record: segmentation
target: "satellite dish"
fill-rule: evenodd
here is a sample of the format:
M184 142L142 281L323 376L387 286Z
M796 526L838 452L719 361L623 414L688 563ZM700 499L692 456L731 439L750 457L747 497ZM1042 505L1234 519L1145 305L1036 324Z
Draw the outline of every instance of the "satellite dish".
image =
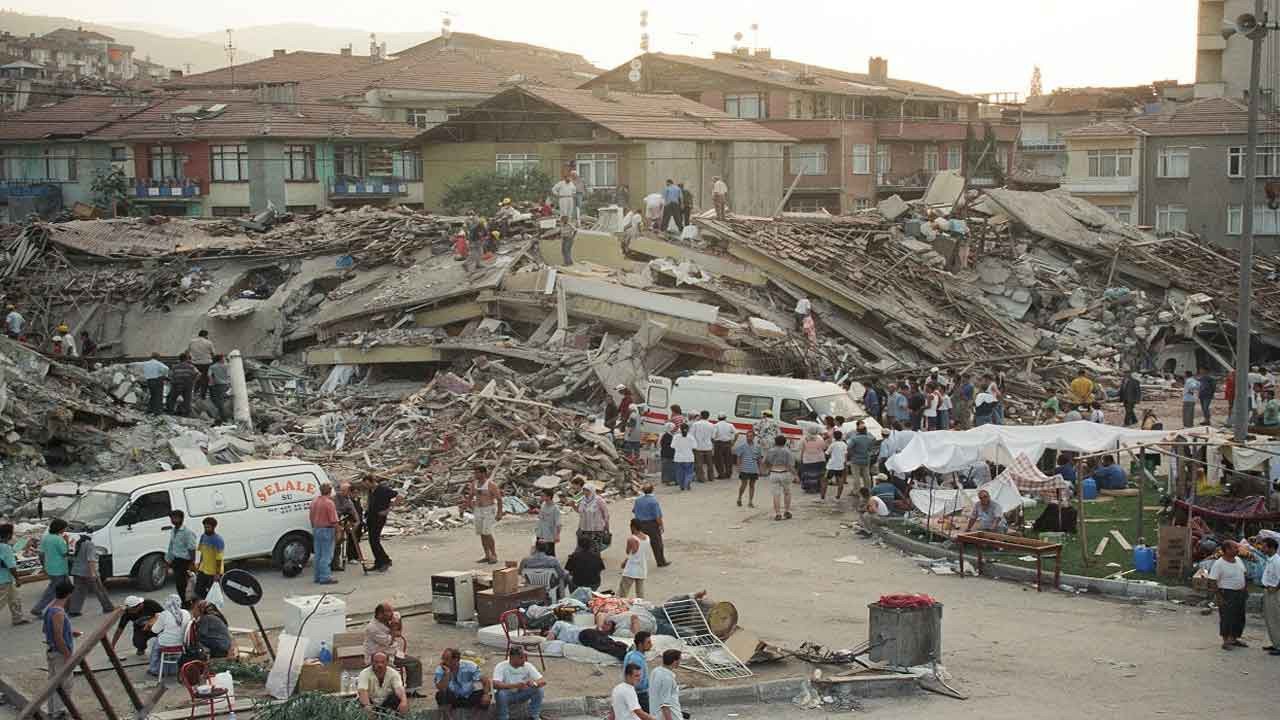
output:
M638 71L642 69L642 63L640 59L636 58L630 61L630 69L634 71Z
M634 69L629 72L628 77L629 81L633 83L638 83L641 78L641 74L639 70Z

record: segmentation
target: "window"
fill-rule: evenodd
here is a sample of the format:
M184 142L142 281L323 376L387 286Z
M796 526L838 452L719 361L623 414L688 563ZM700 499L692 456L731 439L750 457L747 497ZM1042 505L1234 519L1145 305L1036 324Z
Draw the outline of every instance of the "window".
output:
M949 121L954 121L958 120L960 111L958 105L949 103L940 105L940 118Z
M181 179L185 178L184 166L185 156L180 154L171 146L150 146L149 151L149 161L150 177L155 180L172 179Z
M724 107L725 113L735 118L752 119L762 119L766 117L765 110L766 106L762 94L739 94L735 95L726 95L724 99Z
M10 160L6 157L7 151L6 149L0 148L0 180L17 179L12 176L12 172L9 167Z
M1132 224L1132 208L1129 206L1115 206L1106 205L1098 207L1120 223Z
M247 182L249 178L247 145L239 144L235 145L211 145L212 180L219 182Z
M171 509L171 505L168 491L157 491L142 495L134 501L122 515L116 526L127 526L151 520L167 519Z
M996 152L996 164L1001 172L1007 172L1009 165L1009 151L1007 147L997 147Z
M285 145L286 169L286 181L315 181L316 177L315 168L315 145Z
M1253 231L1255 235L1280 235L1280 211L1265 207L1254 207L1254 226ZM1227 230L1227 235L1241 235L1243 231L1243 208L1239 205L1232 205L1228 207Z
M415 150L397 150L392 152L392 176L408 181L422 181L422 164L420 153Z
M365 171L365 155L363 146L353 145L337 145L334 149L334 164L335 174L339 176L362 177Z
M190 487L183 490L189 516L195 517L247 510L248 504L243 484L239 482L228 482L196 487Z
M814 118L823 119L828 119L834 117L830 96L825 94L818 94L814 96Z
M852 167L852 173L856 175L865 175L870 174L870 166L871 146L868 144L856 144L853 146Z
M1257 171L1258 177L1273 177L1280 176L1280 146L1259 146L1257 154ZM1228 170L1228 177L1244 177L1244 147L1229 147Z
M44 178L57 181L76 181L77 174L76 147L60 147L55 149L45 149L44 154Z
M950 170L962 170L962 148L955 146L947 147L946 160L946 167Z
M576 167L580 177L588 189L613 188L617 186L618 162L618 155L614 153L578 153L576 157Z
M892 168L892 161L891 150L889 146L884 144L878 144L876 148L876 172L882 174L889 173Z
M924 151L923 170L930 172L935 172L939 170L939 148L936 146L927 146Z
M743 395L736 396L734 413L736 417L757 419L763 417L763 411L773 409L773 402L772 397Z
M1184 231L1188 228L1187 208L1183 205L1174 205L1157 205L1156 210L1156 230L1161 231Z
M1166 178L1184 178L1189 177L1189 149L1185 147L1171 147L1160 150L1158 157L1157 177Z
M316 212L317 206L313 204L309 205L287 205L286 208L287 212L294 214L308 214Z
M124 146L112 146L110 149L110 160L113 162L127 162L129 159L128 147Z
M407 123L419 129L427 129L436 123L441 122L442 111L422 108L411 108L406 110Z
M658 408L668 408L669 394L668 388L654 385L649 387L646 398L646 403L649 407Z
M536 154L515 154L496 154L496 173L508 176L515 175L526 170L536 169L540 168L540 156Z
M244 206L214 206L211 210L212 217L235 218L245 216L250 214L251 208Z
M779 415L779 420L784 423L795 424L798 420L805 419L809 416L810 411L808 407L802 400L792 399L783 399L781 403L781 407Z
M1088 154L1088 177L1132 177L1132 150L1090 150Z
M867 210L873 207L873 200L866 198L856 198L852 200L852 209L855 211Z
M817 144L801 144L791 148L789 172L794 175L825 175L827 171L827 149L825 145Z

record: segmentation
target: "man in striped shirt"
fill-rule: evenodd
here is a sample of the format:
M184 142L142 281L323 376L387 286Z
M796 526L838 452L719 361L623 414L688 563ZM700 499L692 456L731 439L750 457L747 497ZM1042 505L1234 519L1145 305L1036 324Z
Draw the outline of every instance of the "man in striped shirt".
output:
M737 459L740 484L737 497L737 506L741 508L743 491L749 488L748 499L748 507L754 508L754 496L756 482L759 476L759 463L761 456L761 451L756 442L754 427L748 429L745 435L739 439L734 448L733 452Z

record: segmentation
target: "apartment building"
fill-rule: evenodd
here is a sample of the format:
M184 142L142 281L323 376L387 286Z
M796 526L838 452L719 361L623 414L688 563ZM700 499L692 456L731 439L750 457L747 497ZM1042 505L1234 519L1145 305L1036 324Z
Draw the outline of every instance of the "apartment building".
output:
M1162 112L1145 114L1126 123L1108 121L1067 133L1069 171L1062 187L1106 209L1119 219L1153 227L1160 231L1187 231L1227 247L1237 246L1242 231L1244 195L1249 191L1243 172L1247 134L1247 106L1242 100L1214 97L1166 107ZM1280 121L1273 117L1262 121L1263 142L1257 154L1259 182L1253 190L1255 202L1254 222L1257 247L1264 252L1280 252Z
M867 73L852 73L775 58L769 50L740 48L705 58L656 53L642 55L589 81L583 87L606 87L619 92L674 93L798 139L798 143L785 151L784 186L794 186L787 209L808 210L823 208L836 214L869 207L882 198L896 193L909 198L922 196L932 176L940 170L960 170L974 187L1001 185L1012 166L1013 148L1018 132L1016 124L982 119L979 98L940 88L890 77L887 59L871 58Z
M1246 101L1250 79L1251 41L1243 35L1237 34L1225 39L1220 33L1224 23L1233 23L1242 14L1255 12L1255 0L1197 0L1195 94L1196 98L1222 97ZM1266 100L1274 107L1276 93L1280 91L1280 77L1269 64L1274 52L1274 44L1280 41L1274 32L1264 42L1264 71L1261 76L1261 86ZM1264 5L1273 23L1280 15L1280 1L1268 0Z
M134 47L115 41L113 37L79 28L61 28L41 36L19 36L0 31L0 54L13 56L42 66L52 74L68 80L93 78L110 81L126 81L135 78L136 70L133 61Z

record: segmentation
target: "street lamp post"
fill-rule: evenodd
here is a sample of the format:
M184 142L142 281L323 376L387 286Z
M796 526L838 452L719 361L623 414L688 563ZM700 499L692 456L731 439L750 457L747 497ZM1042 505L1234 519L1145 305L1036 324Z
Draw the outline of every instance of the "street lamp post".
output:
M1263 0L1255 0L1255 15L1243 14L1232 24L1225 25L1222 32L1224 39L1239 32L1251 41L1251 54L1247 143L1244 166L1245 182L1239 268L1239 288L1236 342L1236 377L1232 424L1236 442L1247 442L1250 412L1249 403L1252 389L1248 380L1251 363L1251 331L1250 327L1254 237L1254 214L1257 174L1258 121L1260 102L1260 77L1263 43L1268 31L1268 22Z

